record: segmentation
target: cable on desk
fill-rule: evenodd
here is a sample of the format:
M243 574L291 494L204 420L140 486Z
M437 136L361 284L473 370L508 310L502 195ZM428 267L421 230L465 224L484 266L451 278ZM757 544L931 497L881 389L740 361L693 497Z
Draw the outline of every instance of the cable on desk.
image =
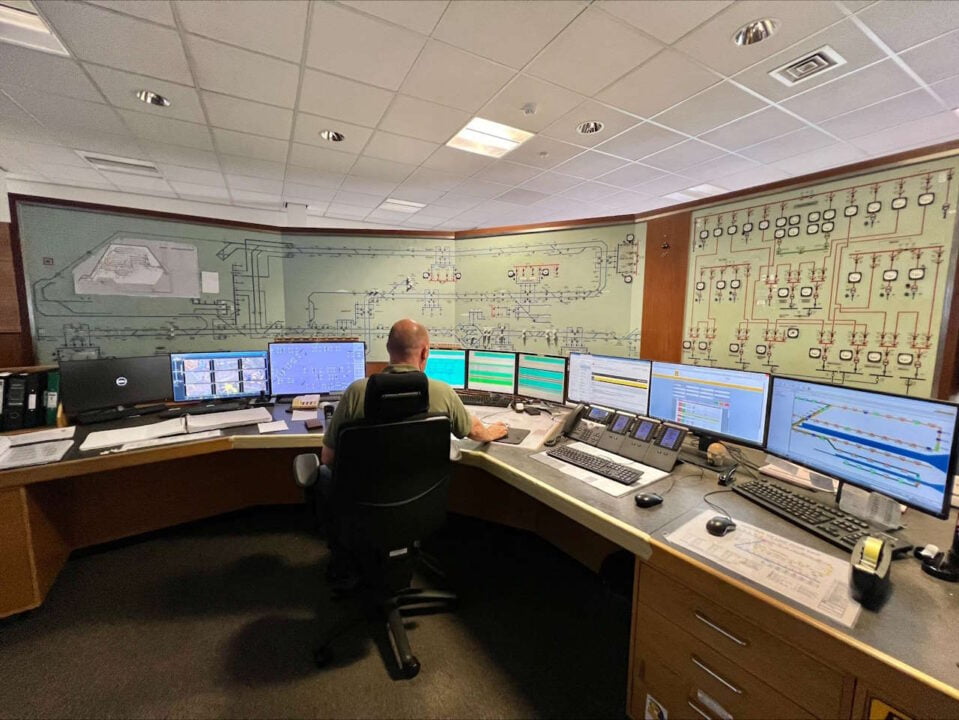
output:
M711 507L723 515L731 521L733 520L727 511L717 504L707 499L711 496L724 493L731 493L731 490L716 490L704 494L702 499Z

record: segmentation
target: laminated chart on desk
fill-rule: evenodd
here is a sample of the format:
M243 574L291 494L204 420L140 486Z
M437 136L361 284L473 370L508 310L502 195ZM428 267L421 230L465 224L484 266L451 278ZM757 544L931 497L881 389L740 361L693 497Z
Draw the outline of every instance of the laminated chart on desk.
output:
M737 520L735 531L719 538L711 535L705 530L707 521L717 514L714 510L706 510L665 535L668 541L707 559L731 572L804 606L846 627L852 627L858 619L861 607L851 596L850 583L851 567L848 559L837 558L770 532Z
M938 356L945 333L944 300L955 262L953 246L958 191L956 158L946 158L820 183L812 186L752 197L693 212L682 352L683 363L757 371L921 397L933 395Z

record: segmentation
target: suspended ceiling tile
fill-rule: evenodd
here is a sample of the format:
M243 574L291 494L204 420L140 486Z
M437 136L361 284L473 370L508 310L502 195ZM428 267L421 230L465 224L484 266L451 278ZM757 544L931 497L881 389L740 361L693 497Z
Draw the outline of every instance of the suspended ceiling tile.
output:
M345 176L341 174L318 170L299 166L292 164L295 159L295 154L291 159L291 164L286 168L286 179L287 183L293 182L299 184L324 188L335 188L339 186Z
M103 98L97 88L86 76L77 62L72 59L0 42L0 84L26 87L42 92L96 102L103 102Z
M283 179L286 166L282 163L242 156L237 156L221 153L219 157L221 166L224 172L229 174L278 179Z
M283 180L234 175L227 175L226 180L231 192L238 190L245 191L258 192L278 195L282 192Z
M857 17L882 39L891 49L898 52L935 37L947 30L959 27L959 4L950 0L925 0L921 2L880 2L860 12Z
M503 66L444 44L431 40L425 47L402 85L402 93L472 113L482 106L512 78L513 71Z
M219 128L213 128L212 130L218 152L239 156L244 156L279 163L285 162L287 155L288 145L287 141Z
M438 148L437 144L405 136L398 135L378 130L372 137L363 152L365 156L414 165L418 165L425 161Z
M343 0L342 4L352 7L363 12L377 16L394 23L426 35L431 33L448 5L448 0Z
M471 175L494 162L494 158L440 145L432 155L423 162L423 167L464 175Z
M804 153L777 162L772 166L792 175L801 175L856 162L866 159L866 153L846 143L838 143L815 151Z
M947 111L904 123L893 128L886 129L856 138L849 142L870 154L885 154L953 139L959 136L959 119L953 111Z
M700 66L674 50L666 49L608 87L597 95L598 99L629 111L643 117L651 117L719 82L721 78L713 72Z
M534 133L540 131L585 100L583 96L560 86L522 74L515 77L491 100L476 113L481 117ZM524 110L527 106L533 111L528 113Z
M828 0L779 0L774 4L760 0L743 0L732 4L674 44L675 48L690 55L704 64L726 75L732 75L788 47L814 33L844 18L840 9ZM780 21L779 31L763 41L749 46L738 46L731 40L739 28L754 20L771 16Z
M593 147L640 123L640 119L592 100L588 100L560 118L543 131L544 135L572 144L587 147ZM585 121L601 121L604 126L602 131L589 135L580 134L576 128Z
M581 183L583 179L575 177L552 172L546 172L523 183L520 187L548 194L554 194L559 193Z
M543 193L521 188L514 188L501 195L498 199L502 201L522 205L530 205L549 196Z
M434 38L515 68L522 68L575 17L586 8L587 3L577 0L552 0L548 2L515 2L511 0L458 0L450 5L432 34Z
M168 183L173 190L181 199L190 200L195 200L203 202L210 201L230 202L230 198L229 194L225 187L221 187L178 181L170 181Z
M942 109L939 103L925 90L917 90L844 114L822 123L821 128L841 138L848 139L867 134L940 112Z
M804 126L802 122L794 117L776 108L770 107L715 129L700 136L702 140L731 150L735 150L794 131Z
M724 82L709 89L656 116L656 122L682 132L692 135L700 134L767 106L762 101L729 83Z
M360 157L350 171L352 175L386 181L395 185L404 180L417 168L413 165L369 157Z
M593 151L587 151L553 168L555 172L585 179L595 178L627 165L626 161L620 158Z
M511 161L542 169L549 169L583 152L583 148L566 143L543 136L535 136L507 154L506 158Z
M204 89L288 108L294 105L299 77L299 69L297 65L230 46L193 35L185 35L194 63L197 85Z
M715 185L724 186L722 179L729 175L759 167L757 162L736 155L726 154L705 162L694 164L683 169L682 174L702 183L708 182Z
M291 134L293 115L292 110L209 92L202 92L203 100L211 126L244 132L288 141Z
M398 89L426 42L425 36L331 3L314 4L314 14L308 47L307 66L393 90Z
M334 118L369 127L375 127L382 117L393 97L393 92L314 70L307 69L304 74L303 83L299 105L299 110L326 117Z
M52 95L28 89L27 88L3 87L4 92L32 116L49 130L55 132L64 131L85 131L124 134L127 130L112 107L108 105Z
M61 2L48 0L35 3L76 58L112 67L184 84L192 84L192 78L179 35L173 28L167 28L80 2Z
M662 46L614 18L590 8L580 15L530 63L525 72L552 82L588 96L593 95L658 52Z
M562 196L590 202L601 202L605 203L611 197L620 192L620 188L596 182L585 182L561 193Z
M653 153L684 141L686 137L670 130L651 123L643 123L597 146L596 150L632 160L637 160Z
M302 200L306 200L308 205L317 202L327 202L331 201L336 193L336 189L329 187L319 187L286 181L283 187L283 196L288 199L295 198Z
M444 144L470 121L471 117L469 113L404 95L397 95L379 124L379 128L393 133Z
M466 179L465 174L444 171L430 168L420 167L409 176L408 182L414 182L421 186L446 191L450 191Z
M764 164L768 164L805 152L810 152L832 144L836 141L824 133L812 128L804 128L793 132L740 150L739 153Z
M788 179L792 175L774 167L761 165L754 168L724 177L723 182L723 187L731 191L779 181Z
M957 58L959 58L959 31L954 31L901 54L901 58L927 83L933 83L951 76L957 72Z
M496 182L507 185L517 185L543 172L540 168L531 167L506 160L499 160L472 176L486 181Z
M176 7L183 27L188 32L294 62L299 62L304 41L308 4L297 0L243 0L239 2L232 2L227 6L220 0L178 0Z
M722 155L723 151L695 140L689 140L644 158L643 162L648 165L668 171L673 172L679 171L695 163L702 163Z
M298 143L293 143L289 159L290 164L338 174L347 174L356 160L356 155Z
M644 183L660 177L665 173L655 168L639 164L632 163L619 169L603 175L600 178L603 183L616 186L622 188L634 188Z
M322 117L301 112L296 114L294 136L295 142L315 145L340 152L345 152L358 154L365 146L374 131L369 128L347 123L341 120ZM344 139L335 143L321 138L320 133L326 130L333 130L343 135Z
M152 0L148 2L132 2L128 0L89 0L92 4L118 12L165 25L173 26L175 23L170 4L167 0Z
M88 64L83 65L109 102L116 107L152 114L162 117L183 120L196 123L206 123L197 93L194 88L151 78L110 68ZM154 106L141 101L135 96L138 90L149 90L167 98L171 104L167 107Z
M214 171L176 165L172 165L158 162L158 166L164 178L171 182L177 182L218 187L225 187L225 182L224 176L218 171Z
M345 190L341 190L334 195L333 202L339 204L365 208L369 211L377 207L386 199L388 191L375 194L362 193Z
M680 2L660 2L652 0L602 0L597 7L622 19L664 43L671 44L731 4L732 0L684 0Z
M142 141L141 145L150 158L156 162L180 166L210 170L219 172L219 163L215 153L202 151L181 146L149 141Z
M789 99L782 106L812 122L817 123L835 116L917 88L918 86L909 76L890 60L886 60Z

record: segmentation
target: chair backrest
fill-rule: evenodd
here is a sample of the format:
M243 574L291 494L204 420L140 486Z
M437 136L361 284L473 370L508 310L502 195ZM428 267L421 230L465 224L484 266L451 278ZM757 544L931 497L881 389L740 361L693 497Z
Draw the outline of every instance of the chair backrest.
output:
M448 487L451 470L449 454L450 420L444 415L428 415L428 382L422 373L386 373L372 376L368 382L365 409L375 411L357 422L344 425L336 439L335 490L334 501L342 521L341 530L343 542L352 548L363 547L382 552L408 546L439 528L445 520Z

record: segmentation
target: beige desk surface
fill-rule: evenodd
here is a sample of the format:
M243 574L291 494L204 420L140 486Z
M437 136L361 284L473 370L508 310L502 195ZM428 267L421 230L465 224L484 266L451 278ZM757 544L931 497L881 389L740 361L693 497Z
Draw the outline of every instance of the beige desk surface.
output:
M662 505L643 510L635 506L633 491L617 499L532 458L534 451L494 444L463 452L459 462L480 468L644 559L669 547L663 533L709 507L703 500L704 493L717 489L715 473L680 463L672 475L644 489L665 495ZM959 700L959 643L955 642L959 619L959 585L938 581L922 573L917 560L909 558L895 562L892 569L893 591L890 600L878 614L864 610L854 629L840 628L784 598L777 598L805 621L888 662L905 664L918 677L928 677ZM114 454L80 453L74 448L63 461L49 465L0 472L0 489L192 456L222 452L268 448L320 448L322 432L307 432L302 422L293 422L283 405L272 409L273 418L287 420L289 430L260 436L255 426L225 430L223 437L145 450ZM731 492L714 498L734 517L840 558L847 554ZM908 535L914 543L948 545L956 519L955 510L946 522L910 510L906 517ZM94 428L78 427L75 446ZM745 581L740 584L768 597L768 592ZM149 416L125 424L156 422ZM719 574L729 577L720 567Z

